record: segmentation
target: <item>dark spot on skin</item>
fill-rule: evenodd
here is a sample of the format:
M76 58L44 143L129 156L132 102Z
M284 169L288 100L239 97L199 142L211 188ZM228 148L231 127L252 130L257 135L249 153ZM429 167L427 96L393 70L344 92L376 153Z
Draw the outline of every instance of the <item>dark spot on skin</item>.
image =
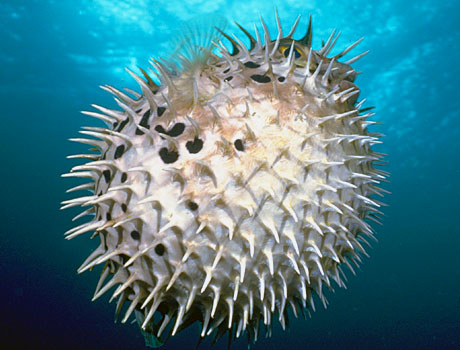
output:
M198 205L196 202L192 201L187 201L187 203L186 204L189 209L193 211L197 210L199 206Z
M158 107L157 109L157 113L158 117L161 117L164 113L166 110L166 108L164 107Z
M256 74L251 76L251 78L255 81L261 83L267 83L271 81L270 77L269 77L265 75L261 75Z
M127 205L123 203L121 206L122 211L125 213L126 213L127 209Z
M235 148L239 151L244 151L244 145L241 139L238 139L234 141Z
M281 82L283 82L287 79L283 76L279 76L281 77L278 77L278 81Z
M121 176L121 182L124 183L127 179L127 175L124 171Z
M172 137L175 137L181 135L185 129L185 124L181 123L176 123L173 127L173 128L168 131L167 134Z
M144 114L139 124L144 127L147 128L149 128L148 122L150 115L150 110L147 110Z
M120 158L123 154L125 150L125 146L123 145L121 145L117 147L115 151L114 158L115 159L116 159Z
M115 131L120 132L121 132L126 125L129 121L129 118L126 118L126 119L122 121L119 125L117 130Z
M243 64L248 68L256 68L260 67L260 65L254 62L250 61L247 62Z
M131 234L132 239L137 240L141 239L140 238L140 233L138 231L134 230L132 230L130 236Z
M176 123L170 130L166 131L163 126L159 125L156 126L155 129L157 132L168 135L172 137L175 137L181 135L185 129L185 124L181 123Z
M101 196L102 195L102 191L101 190L98 194L98 196Z
M155 125L155 130L159 133L167 134L167 131L165 130L163 126L159 125L157 125L156 127Z
M160 256L163 256L165 252L165 247L164 245L160 243L161 244L156 245L155 249L154 249L156 254Z
M102 174L103 174L104 178L106 183L109 183L111 178L111 175L110 170L104 170Z
M230 68L228 68L222 72L225 74L228 73L230 70Z
M117 129L116 128L118 124L118 122L114 122L113 127L113 129Z
M130 257L125 254L121 254L119 255L121 258L121 264L123 265L128 261Z
M226 82L228 82L232 80L233 78L233 76L228 76L230 77L227 77L223 80Z
M112 219L111 215L112 214L108 213L106 215L106 220L109 221Z
M164 147L160 149L159 154L161 158L164 163L169 164L173 163L178 159L179 155L177 151L169 151L168 148Z
M144 114L139 124L141 126L145 128L149 129L149 125L148 122L150 115L150 110L147 110ZM135 135L142 135L145 133L139 129L136 129Z
M190 141L186 142L186 147L189 152L190 153L194 154L199 152L203 147L203 141L200 139L196 137L193 141Z

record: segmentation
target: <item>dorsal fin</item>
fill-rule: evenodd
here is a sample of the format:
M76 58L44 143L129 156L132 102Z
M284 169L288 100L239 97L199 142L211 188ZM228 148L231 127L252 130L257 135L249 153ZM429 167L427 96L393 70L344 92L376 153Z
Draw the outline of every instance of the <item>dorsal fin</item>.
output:
M306 46L306 47L311 48L312 42L312 17L310 13L309 17L309 21L307 31L304 37L302 39L298 40Z
M204 65L212 54L213 48L213 42L217 42L221 36L216 27L223 30L227 27L227 20L223 17L219 15L213 14L204 16L197 16L184 23L173 36L172 43L174 49L167 60L174 63L169 67L175 74L178 68L182 71L189 70L194 70Z

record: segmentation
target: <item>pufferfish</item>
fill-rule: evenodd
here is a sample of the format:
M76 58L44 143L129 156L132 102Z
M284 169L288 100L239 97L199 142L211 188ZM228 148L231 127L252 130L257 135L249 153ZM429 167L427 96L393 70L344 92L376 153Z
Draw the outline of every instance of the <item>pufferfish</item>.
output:
M308 314L315 309L315 298L327 306L324 290L344 286L344 265L352 271L366 253L363 245L375 236L369 220L377 222L382 203L374 198L386 192L377 186L389 175L380 168L384 154L371 150L383 135L367 131L373 113L356 101L361 90L353 83L358 73L349 65L365 55L367 51L344 62L338 61L361 42L362 38L338 54L329 56L338 37L334 31L320 49L313 50L311 15L305 36L293 39L300 15L286 36L276 12L277 34L273 39L262 17L263 37L255 26L255 37L238 24L249 45L217 28L208 31L198 39L190 35L183 36L177 52L171 60L153 60L150 74L140 68L142 77L128 70L139 86L140 93L129 90L130 96L110 86L102 87L114 95L120 111L93 105L99 112L82 112L105 122L106 127L84 127L81 134L91 137L70 139L92 146L92 153L70 156L88 161L75 167L63 177L88 178L88 182L68 190L87 190L91 194L62 202L65 208L77 206L89 207L74 219L89 215L93 219L67 231L68 240L88 232L99 238L99 244L78 270L79 274L101 264L102 272L93 300L114 288L111 300L117 299L116 316L124 310L123 323L135 316L149 346L158 347L184 328L198 323L201 327L199 341L212 335L214 341L227 334L229 342L245 333L249 342L257 340L261 325L268 336L276 319L284 329L289 324L288 315ZM228 39L228 47L221 42Z

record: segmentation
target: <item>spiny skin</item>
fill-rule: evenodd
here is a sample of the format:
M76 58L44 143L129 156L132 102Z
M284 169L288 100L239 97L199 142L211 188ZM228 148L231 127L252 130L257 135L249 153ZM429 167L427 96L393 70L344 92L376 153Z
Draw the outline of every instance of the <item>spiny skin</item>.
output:
M365 218L373 220L381 203L369 197L385 192L376 187L388 174L373 167L382 155L371 150L380 135L367 132L369 114L360 109L363 102L356 104L359 89L353 82L357 73L348 65L363 55L342 63L337 62L350 48L333 57L326 57L335 43L334 32L321 50L311 50L311 18L306 36L299 40L292 39L298 20L288 35L283 35L277 18L279 32L276 40L271 40L264 22L264 46L258 32L256 40L242 27L250 42L249 48L223 33L232 43L233 53L220 44L220 56L209 53L206 64L195 65L184 58L182 74L173 77L161 62L153 62L162 83L159 87L143 70L146 81L131 72L143 92L134 99L109 86L103 87L114 94L122 112L94 106L103 113L84 112L108 123L108 128L85 127L81 133L95 139L73 139L97 147L101 153L73 156L91 160L62 176L89 177L91 182L74 189L87 189L94 194L63 202L65 208L79 205L91 207L78 216L94 215L94 219L67 232L68 239L93 230L102 242L77 271L82 272L102 263L104 267L94 300L116 285L112 298L118 298L117 315L126 301L130 302L122 322L126 322L135 309L142 328L163 341L198 320L202 325L201 338L215 332L215 340L226 333L238 338L246 330L250 339L257 339L260 321L266 326L268 333L275 317L285 328L288 306L296 314L314 307L314 293L327 305L322 286L332 289L332 279L339 287L344 287L342 266L360 262L359 253L366 255L362 243L374 233Z

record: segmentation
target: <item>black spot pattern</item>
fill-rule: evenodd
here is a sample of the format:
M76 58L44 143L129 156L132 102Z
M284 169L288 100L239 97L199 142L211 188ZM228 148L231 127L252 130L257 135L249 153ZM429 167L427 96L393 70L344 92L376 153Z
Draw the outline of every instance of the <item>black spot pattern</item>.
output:
M161 117L164 113L166 110L166 108L165 107L161 107L161 106L157 108L157 113L158 117Z
M189 202L188 200L186 204L189 209L193 211L197 210L199 206L198 205L196 202L190 200Z
M283 82L287 79L283 76L279 76L278 79L279 82Z
M118 255L121 259L121 265L125 265L126 263L131 257L130 255L125 254L121 253L123 254Z
M110 170L104 170L102 173L104 177L106 183L109 183L111 178L111 174Z
M159 125L156 126L155 129L157 132L168 135L172 137L175 137L181 135L185 129L185 124L181 123L176 123L170 130L166 131L163 126Z
M233 78L233 76L228 76L230 77L227 77L223 80L226 82L228 82L232 80Z
M260 65L254 62L250 61L247 62L243 64L248 68L256 68L260 67Z
M126 118L126 119L122 121L119 125L117 130L116 130L117 132L121 132L125 126L126 126L129 121L129 118Z
M167 134L172 137L175 137L180 135L184 132L185 128L185 124L181 123L176 123L173 127L173 128L169 130Z
M127 209L127 206L124 202L122 205L121 203L121 208L124 213L126 213Z
M116 159L120 158L123 154L125 150L125 146L123 145L121 145L117 147L115 151L114 158L115 159Z
M132 239L137 240L141 239L140 238L140 233L138 231L134 230L133 231L132 230L130 234L132 238Z
M155 129L158 133L167 134L167 132L164 128L164 127L160 125L156 125L158 126L155 126Z
M124 171L121 176L121 182L124 183L127 179L127 175Z
M239 151L244 151L244 145L241 139L238 139L234 141L235 148Z
M179 155L177 151L169 151L168 148L164 147L160 149L159 153L160 157L164 163L169 164L173 163L178 160Z
M164 245L160 243L161 244L156 245L154 251L155 249L155 253L160 256L163 256L165 252L165 247Z
M144 114L139 124L141 126L145 128L149 129L150 125L149 127L148 121L150 116L150 110L147 110ZM145 133L139 129L136 129L135 135L142 135Z
M109 221L112 219L111 215L112 214L108 213L106 215L106 220Z
M194 154L199 152L203 147L203 141L200 139L196 137L195 138L193 141L187 141L186 143L186 147L189 152L190 153Z
M256 75L251 75L251 78L255 81L261 83L269 83L271 80L271 78L265 75L261 75L255 74Z

